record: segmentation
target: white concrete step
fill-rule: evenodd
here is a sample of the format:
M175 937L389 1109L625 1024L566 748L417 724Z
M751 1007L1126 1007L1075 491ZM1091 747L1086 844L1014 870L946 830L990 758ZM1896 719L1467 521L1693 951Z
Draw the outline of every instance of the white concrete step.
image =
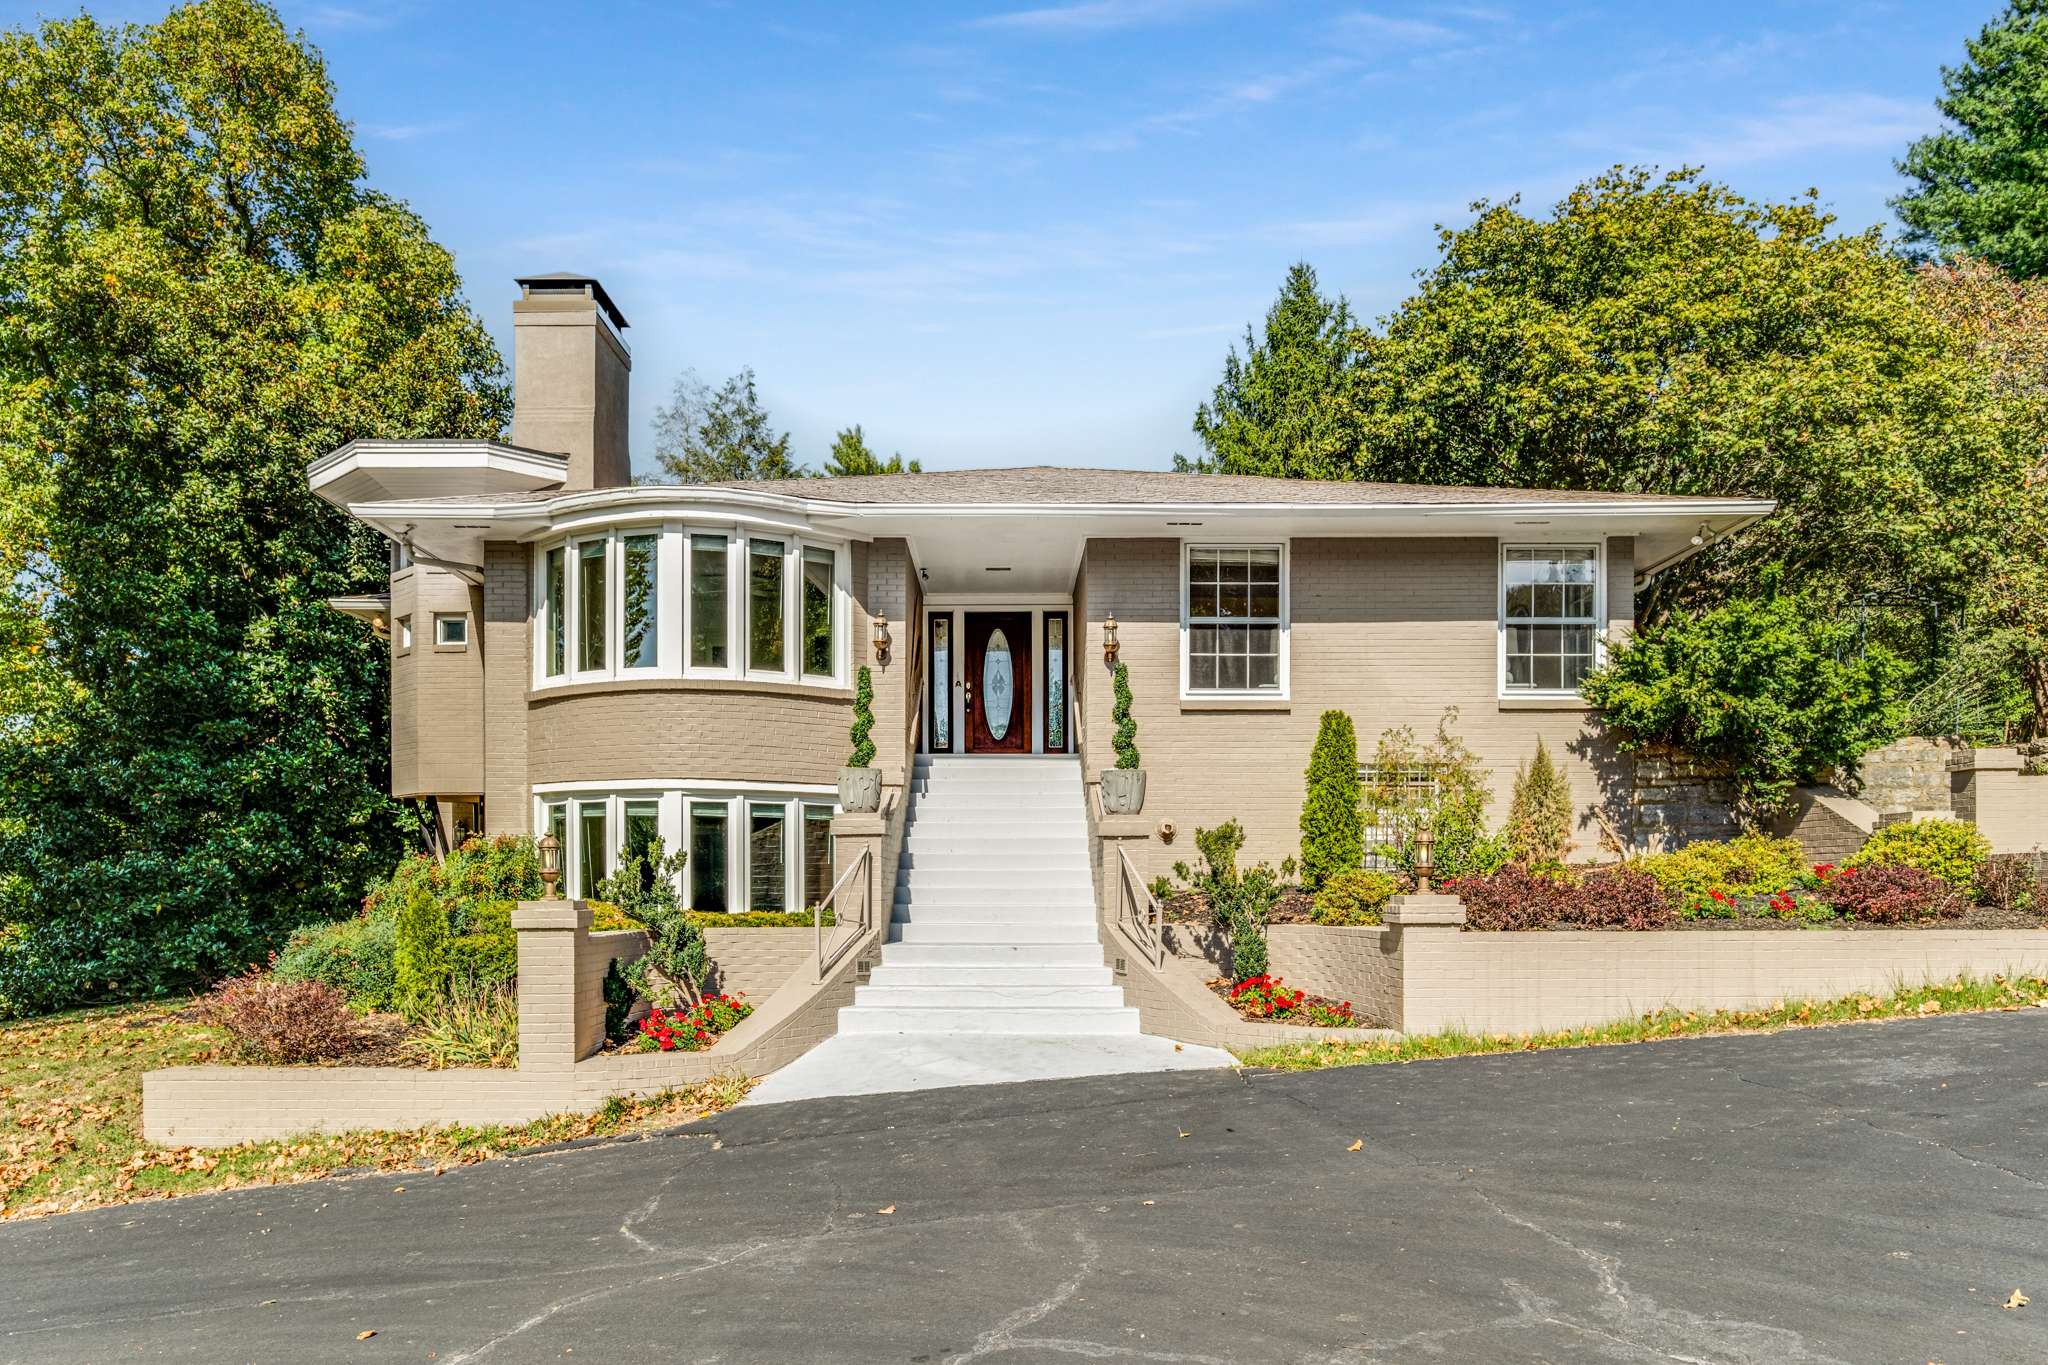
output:
M897 888L919 895L971 900L1002 894L1017 897L1063 891L1092 896L1093 883L1087 867L1045 867L1033 869L978 869L962 867L902 869L897 880Z
M990 841L989 846L977 849L944 847L907 850L901 860L900 867L921 871L971 871L994 875L1056 870L1088 874L1087 863L1070 848L1056 848L1052 840L1044 847L1035 849Z
M1037 921L989 921L977 922L947 921L940 923L914 923L892 922L887 943L922 944L949 943L963 944L1034 945L1078 943L1096 945L1098 941L1093 921L1062 924Z
M900 902L892 912L892 921L899 923L956 924L1047 923L1093 927L1097 916L1092 906L1080 903L1064 905L1041 905L1024 908L1015 906L975 905L936 906L924 900Z
M1038 985L956 983L937 985L866 985L855 988L855 1005L860 1008L877 1007L951 1008L981 1010L1014 1006L1074 1009L1123 1008L1123 990L1115 985L1045 987Z
M882 966L963 965L995 967L1010 970L1020 966L1103 965L1103 952L1100 941L1021 943L941 941L891 941L882 946Z
M1067 833L1020 833L993 826L985 828L917 829L904 840L904 857L922 860L964 858L1033 863L1069 860L1083 864L1086 857L1079 838Z
M1044 988L1112 986L1115 979L1109 966L1100 964L1099 955L1096 965L1070 964L1033 965L1027 964L993 965L953 962L931 963L905 963L886 961L872 970L870 984L880 986L1024 986Z
M1133 1034L1138 1033L1138 1010L1128 1007L1073 1009L1062 1006L1039 1007L1007 1006L995 1009L924 1008L909 1006L867 1007L856 1005L839 1011L839 1030L844 1035L866 1035L900 1033L940 1033L1062 1035Z

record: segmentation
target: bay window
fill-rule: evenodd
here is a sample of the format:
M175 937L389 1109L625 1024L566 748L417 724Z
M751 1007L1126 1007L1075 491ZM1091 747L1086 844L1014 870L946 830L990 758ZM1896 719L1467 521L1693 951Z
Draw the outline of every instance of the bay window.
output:
M608 543L605 539L582 542L577 548L578 670L583 671L602 671L607 667L606 646L606 616L607 608L606 575Z
M749 643L747 665L750 672L779 673L785 672L784 587L784 543L777 540L755 539L749 541L748 591Z
M658 665L659 598L658 575L658 535L628 535L623 542L623 668L654 668Z
M544 561L544 612L546 620L545 675L551 677L560 677L566 669L567 615L567 576L566 551L562 546L547 550Z
M692 779L652 779L603 788L594 783L543 784L534 791L534 828L560 842L563 873L558 894L571 898L594 899L601 883L637 858L645 890L652 884L654 848L688 854L675 886L690 909L718 913L803 911L823 902L834 881L832 824L837 807L824 787L767 792L752 784Z
M1280 695L1282 687L1284 639L1283 546L1188 546L1183 577L1185 691L1189 694L1233 695Z
M1599 549L1594 546L1504 546L1501 573L1502 685L1504 693L1559 694L1576 692L1596 663L1599 623Z
M728 601L727 538L721 535L698 534L690 537L690 667L722 671L729 667L728 644Z
M609 875L609 852L607 802L600 800L578 802L578 879L573 895L584 898L596 897L600 883Z
M829 548L805 545L802 558L801 601L802 647L801 661L803 675L830 677L835 671L834 636L833 627L836 554Z

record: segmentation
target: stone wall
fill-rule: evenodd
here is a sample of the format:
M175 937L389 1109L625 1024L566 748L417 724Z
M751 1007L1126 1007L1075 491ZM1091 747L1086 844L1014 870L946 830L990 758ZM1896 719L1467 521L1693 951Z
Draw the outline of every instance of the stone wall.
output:
M1857 797L1883 815L1917 812L1952 812L1950 768L1958 757L1966 755L1970 747L1958 739L1909 737L1866 754L1861 761L1857 778L1841 784L1844 790Z
M1695 841L1728 839L1741 832L1733 811L1735 791L1725 771L1663 746L1652 746L1634 754L1629 836L1637 850L1656 852L1667 851Z

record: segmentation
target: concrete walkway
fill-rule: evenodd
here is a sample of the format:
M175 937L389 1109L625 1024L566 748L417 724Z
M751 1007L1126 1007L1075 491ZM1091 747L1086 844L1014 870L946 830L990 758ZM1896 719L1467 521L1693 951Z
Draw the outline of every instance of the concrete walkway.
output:
M798 1100L1049 1079L1235 1067L1237 1061L1224 1050L1140 1034L1043 1036L990 1034L841 1035L836 1036L764 1079L745 1103L772 1104Z

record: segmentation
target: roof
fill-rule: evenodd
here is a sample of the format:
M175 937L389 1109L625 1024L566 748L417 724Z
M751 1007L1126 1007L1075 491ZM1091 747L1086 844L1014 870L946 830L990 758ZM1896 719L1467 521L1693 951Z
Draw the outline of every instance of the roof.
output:
M585 286L616 328L624 330L628 324L601 284L595 277L569 272L549 272L549 273L516 277L514 282L530 293L532 286L541 285L544 292L559 292L561 286Z
M1031 466L824 478L801 481L733 481L708 486L790 494L817 501L880 505L1003 504L1320 506L1325 505L1450 505L1591 502L1691 503L1699 499L1653 494L1291 479L1277 477L1050 466Z

